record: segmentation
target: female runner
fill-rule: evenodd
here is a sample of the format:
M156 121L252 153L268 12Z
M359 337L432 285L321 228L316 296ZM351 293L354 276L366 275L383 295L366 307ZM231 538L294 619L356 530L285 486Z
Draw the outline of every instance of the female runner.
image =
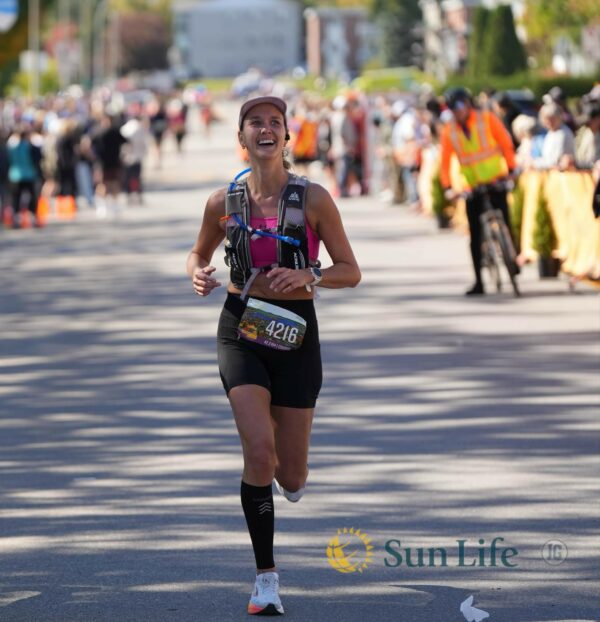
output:
M314 409L322 378L318 327L313 302L315 286L330 288L354 287L360 282L361 274L333 200L325 188L291 174L284 150L288 138L285 101L275 97L258 97L245 102L240 109L238 139L242 149L247 150L251 172L245 180L214 192L207 201L200 231L186 263L196 293L204 298L221 284L213 275L216 269L211 263L214 252L224 239L231 275L217 333L219 370L241 440L244 463L241 485L241 500L256 560L256 580L248 607L249 614L278 615L284 612L278 592L279 578L273 556L274 518L272 483L289 501L298 502L304 491L308 473L307 460ZM332 265L320 271L317 251L322 240L332 260Z

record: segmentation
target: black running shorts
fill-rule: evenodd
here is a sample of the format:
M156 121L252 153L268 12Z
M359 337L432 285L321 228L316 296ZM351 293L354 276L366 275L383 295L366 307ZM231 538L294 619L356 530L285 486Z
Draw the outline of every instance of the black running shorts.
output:
M282 351L273 349L238 337L237 328L246 306L237 295L229 293L220 317L217 335L217 346L219 370L224 388L227 393L236 386L251 384L263 386L271 392L271 405L299 408L314 408L322 383L322 369L317 321L313 300L271 300L267 301L299 315L308 323L302 346L296 350Z

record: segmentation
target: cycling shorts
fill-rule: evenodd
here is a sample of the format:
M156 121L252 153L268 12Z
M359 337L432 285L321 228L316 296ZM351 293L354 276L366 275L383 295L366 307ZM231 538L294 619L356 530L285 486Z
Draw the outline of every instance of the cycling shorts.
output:
M290 311L302 317L308 323L302 344L298 349L286 351L277 350L238 337L238 326L247 304L237 295L228 293L219 321L217 336L217 347L219 371L226 394L236 386L251 384L262 386L271 392L271 405L298 408L314 408L322 383L322 368L317 320L313 300L270 300L266 301Z

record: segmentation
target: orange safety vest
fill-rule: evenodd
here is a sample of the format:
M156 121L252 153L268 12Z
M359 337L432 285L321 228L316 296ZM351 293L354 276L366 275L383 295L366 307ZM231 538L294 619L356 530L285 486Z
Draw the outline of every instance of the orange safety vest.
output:
M478 185L489 183L505 175L507 171L502 150L492 134L489 124L482 111L475 110L476 123L469 139L454 120L450 122L450 139L461 167L461 172L470 188L474 188Z

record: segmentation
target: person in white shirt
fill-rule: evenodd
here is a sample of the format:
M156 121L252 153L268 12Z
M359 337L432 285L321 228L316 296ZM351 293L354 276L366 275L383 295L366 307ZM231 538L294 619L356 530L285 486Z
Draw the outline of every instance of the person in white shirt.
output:
M544 104L540 110L539 116L541 124L547 129L547 133L544 138L542 146L542 154L540 158L536 158L534 162L535 169L545 169L558 168L562 170L572 167L574 163L575 153L575 141L573 133L569 127L563 122L563 114L561 108L555 103Z
M417 184L417 173L419 166L421 145L424 141L424 125L415 109L401 102L400 106L404 105L404 109L393 126L392 135L392 143L394 158L396 163L400 169L405 191L405 200L410 206L417 207L419 199Z
M120 129L120 133L127 141L123 148L123 159L125 167L125 188L129 204L134 194L139 204L143 204L142 183L142 165L148 150L149 138L149 134L143 120L135 117L128 120Z

